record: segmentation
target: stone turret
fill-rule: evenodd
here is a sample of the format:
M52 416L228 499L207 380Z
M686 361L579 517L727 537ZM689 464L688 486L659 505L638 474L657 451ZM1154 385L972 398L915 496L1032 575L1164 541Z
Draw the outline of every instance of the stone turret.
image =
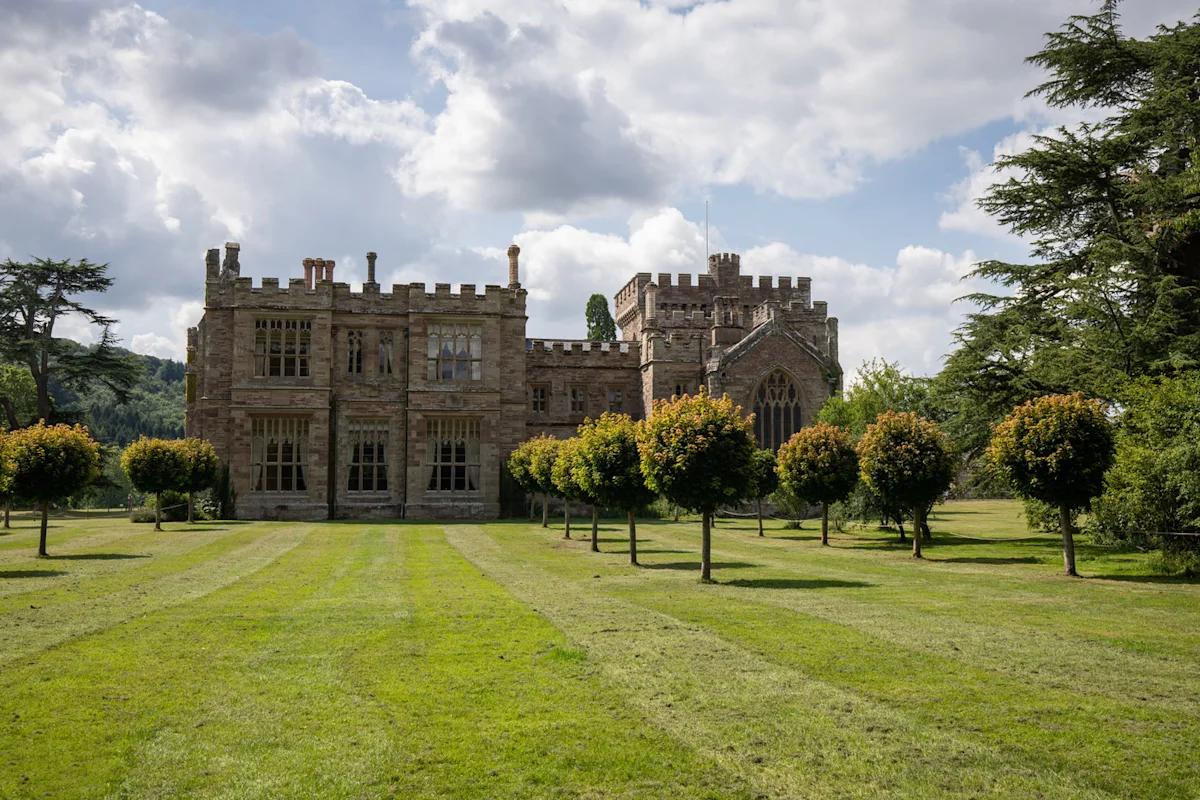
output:
M740 272L740 256L735 253L721 253L709 255L708 272L720 287L732 287L737 285Z

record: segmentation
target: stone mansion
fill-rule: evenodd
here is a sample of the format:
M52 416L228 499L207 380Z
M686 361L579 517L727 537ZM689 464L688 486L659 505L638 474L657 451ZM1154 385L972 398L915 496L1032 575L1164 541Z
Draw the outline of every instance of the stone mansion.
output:
M543 432L567 438L585 418L613 410L641 418L656 400L705 388L716 396L727 393L756 417L755 432L761 446L775 448L810 421L825 399L840 386L837 320L827 315L826 303L810 300L810 279L742 276L737 254L712 255L703 275L635 274L615 296L615 316L622 338L609 342L526 338L526 293L519 280L518 246L509 247L508 286L464 284L453 294L449 283L393 285L385 292L375 280L376 254L367 253L368 276L360 293L335 280L333 260L303 259L303 278L263 278L260 287L240 275L239 244L206 253L205 315L187 335L186 434L209 439L229 468L240 518L486 518L499 516L502 463L519 442Z

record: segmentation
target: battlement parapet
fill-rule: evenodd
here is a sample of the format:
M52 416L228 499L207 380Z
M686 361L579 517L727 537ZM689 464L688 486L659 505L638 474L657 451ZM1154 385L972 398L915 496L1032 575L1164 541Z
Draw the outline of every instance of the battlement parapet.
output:
M827 302L823 301L814 302L810 305L805 302L806 298L795 297L789 302L784 302L774 298L766 300L753 308L750 319L752 327L757 327L777 317L794 324L807 325L824 325L827 317Z
M709 255L708 262L710 269L719 266L725 266L740 267L740 255L736 253L727 253L714 253Z
M317 281L313 289L306 288L304 278L291 278L282 286L279 278L263 277L258 287L250 277L238 277L225 284L210 286L206 301L209 306L285 308L300 311L325 310L348 310L365 313L480 313L524 313L525 289L512 289L488 284L480 294L475 284L462 284L456 294L449 283L435 284L433 292L427 292L425 283L395 284L385 293L378 284L364 283L362 291L352 291L350 284L343 282Z
M526 339L526 357L529 364L539 366L549 366L553 365L587 367L610 367L635 368L641 361L641 343L636 341L545 340L537 339Z

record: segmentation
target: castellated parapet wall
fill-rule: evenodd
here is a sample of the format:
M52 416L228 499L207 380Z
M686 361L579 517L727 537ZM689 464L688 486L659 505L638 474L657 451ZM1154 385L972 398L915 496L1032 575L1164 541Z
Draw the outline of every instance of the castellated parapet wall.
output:
M806 277L773 276L753 276L740 274L740 258L737 254L723 253L709 256L709 273L696 274L638 273L615 295L615 318L625 339L639 338L642 330L647 285L655 283L656 318L660 327L676 327L678 318L673 312L684 312L687 327L700 326L694 318L698 316L711 324L714 295L734 296L749 325L751 311L765 302L772 301L795 308L811 306L811 279Z
M451 284L438 283L429 291L424 283L394 284L389 292L383 292L378 285L365 284L362 291L354 292L347 282L317 281L312 289L306 287L304 278L291 278L282 286L278 278L262 278L260 286L254 286L252 277L236 277L229 280L208 281L206 288L206 305L210 308L258 308L303 311L331 310L370 313L450 313L499 315L524 314L526 293L524 289L487 285L481 294L475 284L462 284L457 293L451 292Z

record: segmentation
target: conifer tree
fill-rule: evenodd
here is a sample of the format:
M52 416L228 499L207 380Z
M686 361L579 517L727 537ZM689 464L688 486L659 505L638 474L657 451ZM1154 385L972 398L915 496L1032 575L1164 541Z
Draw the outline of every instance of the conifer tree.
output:
M54 410L49 386L52 378L69 387L81 389L95 383L106 386L122 399L142 371L136 361L119 352L110 327L117 322L78 300L80 295L107 291L113 280L106 275L107 264L95 265L84 259L77 262L39 259L24 264L8 259L0 265L0 358L26 367L34 383L37 416L44 421L50 422ZM78 317L101 328L100 343L88 348L80 348L74 341L54 336L56 324L61 317Z
M968 318L944 374L975 411L993 422L1022 401L1046 394L1079 390L1108 397L1130 377L1200 367L1200 193L1196 189L1196 121L1200 115L1200 20L1160 27L1152 36L1138 40L1121 32L1117 0L1106 0L1095 15L1070 17L1060 30L1047 35L1044 48L1026 60L1047 71L1047 79L1030 92L1055 108L1100 109L1101 120L1036 136L1030 149L999 158L995 165L1014 176L993 186L979 205L1013 232L1032 240L1031 264L984 261L972 273L1007 287L1005 293L973 295L982 309Z
M605 295L597 293L592 295L588 300L586 308L587 338L593 341L611 341L617 339L616 326L608 307L608 300Z

